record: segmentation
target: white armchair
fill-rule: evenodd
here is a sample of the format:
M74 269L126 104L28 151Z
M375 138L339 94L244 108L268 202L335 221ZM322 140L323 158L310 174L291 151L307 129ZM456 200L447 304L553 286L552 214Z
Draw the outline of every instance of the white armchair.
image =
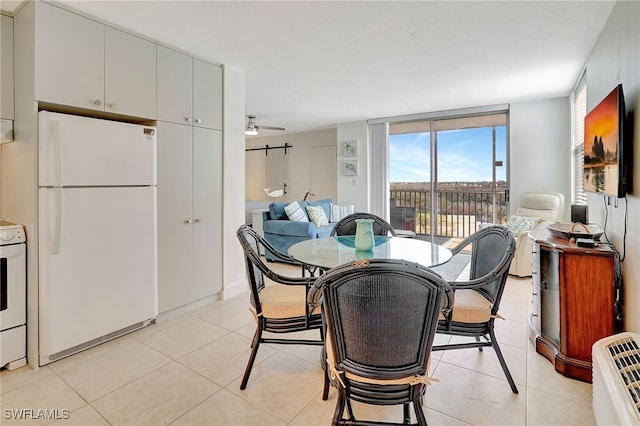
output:
M513 214L520 217L537 217L541 220L533 227L545 227L549 224L560 221L562 215L564 210L564 196L560 193L536 193L531 192L520 195L519 206ZM532 243L527 230L514 235L516 238L516 251L508 274L523 277L532 275Z

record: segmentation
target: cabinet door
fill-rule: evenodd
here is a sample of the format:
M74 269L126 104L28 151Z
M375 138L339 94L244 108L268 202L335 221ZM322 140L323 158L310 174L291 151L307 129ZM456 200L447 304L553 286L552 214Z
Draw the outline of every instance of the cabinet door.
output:
M154 43L110 27L105 27L105 111L140 117L151 118L156 118L156 47Z
M14 119L14 84L13 61L13 19L4 15L0 15L0 52L1 56L0 61L0 86L2 95L0 101L0 118L10 119Z
M614 263L612 254L602 255L593 255L585 253L564 255L563 274L563 304L565 315L562 331L563 342L566 348L563 352L570 357L588 362L592 361L592 346L597 340L615 333L614 310L615 299L614 280Z
M192 107L192 58L179 52L157 45L157 119L177 123L191 123L193 118Z
M35 49L36 89L36 100L102 111L104 98L104 25L43 2L36 2Z
M560 302L560 258L558 252L547 250L540 246L540 286L541 330L542 334L551 340L559 347L561 343L561 335L560 331L561 325L560 313L561 309Z
M158 303L160 313L191 302L193 298L192 241L192 127L170 123L158 122L157 153L157 174L158 224Z
M222 71L221 67L207 63L197 59L193 59L193 105L194 125L209 128L222 130Z
M194 127L193 132L193 210L194 214L193 235L193 246L194 254L193 263L195 300L221 291L222 286L222 191L222 135L220 131L202 128Z

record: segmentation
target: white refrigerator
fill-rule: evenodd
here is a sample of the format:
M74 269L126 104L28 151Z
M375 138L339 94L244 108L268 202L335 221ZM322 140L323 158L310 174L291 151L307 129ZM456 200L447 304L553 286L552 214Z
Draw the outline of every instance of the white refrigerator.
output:
M157 315L156 131L154 127L41 111L39 115L39 297L39 364L43 365L149 324Z

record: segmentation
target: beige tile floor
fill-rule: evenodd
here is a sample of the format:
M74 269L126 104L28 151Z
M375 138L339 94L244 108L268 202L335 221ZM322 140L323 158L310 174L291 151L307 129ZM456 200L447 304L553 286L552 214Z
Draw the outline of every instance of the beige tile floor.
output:
M57 425L282 425L302 426L330 424L335 405L336 391L332 390L328 401L321 401L322 372L318 347L265 345L261 348L246 391L239 391L239 384L249 353L250 340L254 331L253 319L248 310L248 298L246 294L199 308L188 313L159 322L146 328L35 370L25 367L12 371L2 371L0 376L2 425L52 424ZM509 277L500 313L507 319L497 323L497 334L506 359L520 391L519 395L512 394L492 349L478 351L474 349L434 353L430 374L440 380L428 389L425 400L426 415L430 425L595 425L591 403L591 385L562 377L553 370L551 363L535 352L528 341L526 321L530 302L530 280ZM400 420L401 409L355 405L356 414L371 419ZM39 410L48 410L59 420L47 420ZM22 413L30 419L15 420L15 413ZM438 343L449 338L437 335Z

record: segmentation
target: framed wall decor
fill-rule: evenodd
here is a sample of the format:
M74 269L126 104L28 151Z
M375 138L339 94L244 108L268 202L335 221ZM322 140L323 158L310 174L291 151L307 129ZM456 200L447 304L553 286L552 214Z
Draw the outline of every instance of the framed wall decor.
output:
M344 163L343 167L343 171L345 176L357 176L358 174L358 161L356 160L345 160Z
M357 149L358 141L356 140L346 140L342 142L343 148L343 156L348 157L354 157L358 155Z

